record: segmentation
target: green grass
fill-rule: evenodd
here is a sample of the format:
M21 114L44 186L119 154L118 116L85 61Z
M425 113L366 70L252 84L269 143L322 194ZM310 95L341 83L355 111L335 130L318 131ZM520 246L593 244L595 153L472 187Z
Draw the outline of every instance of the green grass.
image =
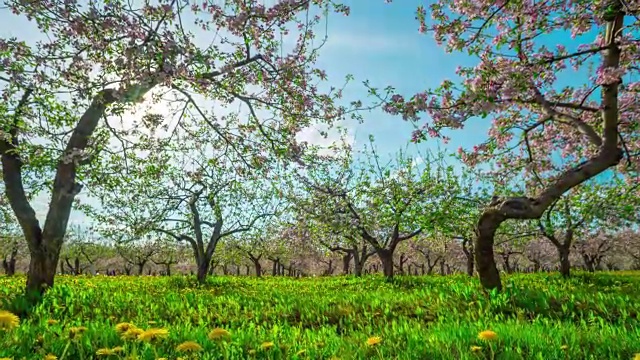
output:
M0 330L0 357L19 359L40 359L49 353L67 359L97 359L96 350L124 346L124 352L108 359L127 358L135 353L138 359L175 358L195 359L465 359L633 359L635 353L640 353L640 272L620 273L578 274L568 281L549 274L515 275L505 279L505 293L489 296L482 295L477 280L461 276L405 277L390 283L379 277L352 278L346 277L305 279L212 277L206 286L198 287L191 277L58 277L54 288L47 293L43 303L18 327L8 332ZM119 322L130 322L141 328L157 327L169 329L169 337L152 344L122 340L114 328ZM10 311L24 285L24 277L2 278L0 282L0 307ZM197 341L205 350L196 354L182 354L176 351L177 345L188 340ZM232 334L227 341L214 341L207 338L209 331L218 327L226 329ZM478 332L491 329L499 335L497 341L487 342L477 339ZM88 328L81 337L69 340L69 327L82 326ZM366 344L367 338L381 336L382 343L372 346ZM271 349L260 348L265 341L275 343ZM58 320L57 324L47 324L48 319ZM472 346L483 347L474 353Z

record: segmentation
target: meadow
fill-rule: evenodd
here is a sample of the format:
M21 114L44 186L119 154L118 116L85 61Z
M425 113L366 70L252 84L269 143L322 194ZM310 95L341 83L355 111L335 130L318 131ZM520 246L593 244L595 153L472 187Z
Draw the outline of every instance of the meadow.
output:
M460 275L448 276L399 277L390 283L378 276L363 277L287 278L211 277L206 285L198 286L194 278L185 276L159 277L59 276L53 289L47 292L43 302L18 324L8 312L16 312L25 277L0 277L0 335L0 358L25 359L374 359L633 359L640 350L640 272L578 274L566 281L555 274L519 274L506 277L504 293L483 295L477 280Z

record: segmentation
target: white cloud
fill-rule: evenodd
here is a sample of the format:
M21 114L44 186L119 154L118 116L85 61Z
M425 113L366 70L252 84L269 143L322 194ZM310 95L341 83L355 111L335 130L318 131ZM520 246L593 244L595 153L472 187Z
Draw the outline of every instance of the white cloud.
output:
M340 130L335 128L330 130L327 125L316 125L305 128L297 134L296 139L300 142L305 141L311 145L315 145L321 148L320 153L323 154L329 154L332 152L329 148L330 146L343 140ZM344 137L344 141L349 145L353 146L355 143L355 135L353 129L348 127L343 127L342 129L346 130L346 136ZM322 135L326 132L326 137Z

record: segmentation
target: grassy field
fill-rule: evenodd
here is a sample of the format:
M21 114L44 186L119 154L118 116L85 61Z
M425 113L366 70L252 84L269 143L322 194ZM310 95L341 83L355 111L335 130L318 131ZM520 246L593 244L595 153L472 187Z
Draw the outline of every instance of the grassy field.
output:
M379 277L351 278L346 277L293 279L216 277L200 288L191 277L58 277L56 284L30 318L11 329L0 329L0 358L25 359L46 359L48 354L63 359L354 359L631 359L640 351L640 273L578 274L568 282L550 274L516 275L505 279L506 291L496 296L482 296L477 281L464 276L399 278L391 284ZM0 307L9 310L24 286L24 277L0 278ZM11 316L0 312L0 323L11 328Z

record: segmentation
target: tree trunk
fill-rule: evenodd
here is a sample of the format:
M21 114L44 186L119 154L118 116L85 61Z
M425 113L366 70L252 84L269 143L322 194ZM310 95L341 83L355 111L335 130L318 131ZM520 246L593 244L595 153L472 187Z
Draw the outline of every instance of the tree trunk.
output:
M466 271L469 276L473 277L474 275L474 259L473 248L469 246L469 240L467 239L463 239L462 242L462 249L466 259Z
M3 266L5 273L7 276L11 276L15 275L16 260L17 254L17 249L13 249L11 253L8 262L5 257L3 260Z
M592 273L595 272L595 261L588 255L583 254L582 257L584 262L585 268L586 266L587 271Z
M350 264L353 257L353 254L351 252L344 254L342 257L343 270L343 274L345 275L349 274L350 268Z
M377 250L377 254L382 264L383 274L387 279L392 279L394 275L393 252L389 250L385 249Z
M141 262L137 264L136 264L138 268L137 273L138 271L138 275L143 275L144 269L144 265L145 267L146 262Z
M166 262L165 267L166 276L171 276L171 263L167 263Z
M251 259L254 265L256 276L257 277L261 277L262 275L262 268L259 259Z
M27 297L33 304L37 303L46 290L47 289L53 287L55 274L59 258L59 251L46 251L48 250L45 245L43 245L30 251L30 259L26 287L26 291Z
M496 212L490 211L485 211L481 216L476 229L477 234L475 239L474 248L476 267L481 283L484 289L501 291L502 287L500 277L494 257L494 239L495 233L501 223L505 220L504 216Z
M361 277L363 273L363 269L364 265L361 261L356 260L355 262L354 260L354 275L358 277Z
M199 284L204 284L206 281L207 276L209 273L209 271L211 259L206 259L202 258L205 256L202 256L197 262L197 280Z
M560 272L562 276L566 278L570 277L570 265L571 267L569 256L570 249L566 246L560 246L558 249L557 248L560 262Z
M468 254L470 255L466 256L466 271L468 276L473 277L474 275L474 258L472 254Z

